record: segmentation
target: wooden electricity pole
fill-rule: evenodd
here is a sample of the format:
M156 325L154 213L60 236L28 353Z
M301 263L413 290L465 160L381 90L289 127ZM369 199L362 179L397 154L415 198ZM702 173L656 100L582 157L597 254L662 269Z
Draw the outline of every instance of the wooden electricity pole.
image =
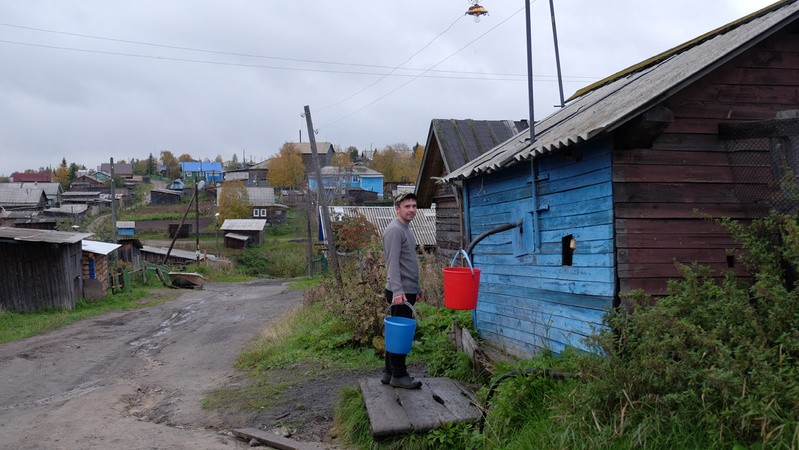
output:
M322 219L324 231L326 238L330 262L332 266L337 284L340 288L342 285L342 280L336 252L333 234L326 200L321 172L321 167L319 161L310 109L308 105L304 105L304 115L306 119L312 156L314 164L320 210L320 218Z

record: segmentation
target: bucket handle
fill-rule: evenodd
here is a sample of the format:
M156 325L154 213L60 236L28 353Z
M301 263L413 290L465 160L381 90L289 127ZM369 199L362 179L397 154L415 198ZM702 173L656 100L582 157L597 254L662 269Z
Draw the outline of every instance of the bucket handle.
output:
M412 304L408 302L403 302L401 305L404 305L410 308L412 312L413 319L417 319L417 315L416 310ZM391 304L390 303L386 309L386 313L388 314L391 310L392 307L397 306L401 306L399 305Z
M451 267L454 266L455 261L460 254L462 253L470 269L471 269L472 275L474 275L474 269L471 261L468 255L464 249L460 249L454 256L450 265Z

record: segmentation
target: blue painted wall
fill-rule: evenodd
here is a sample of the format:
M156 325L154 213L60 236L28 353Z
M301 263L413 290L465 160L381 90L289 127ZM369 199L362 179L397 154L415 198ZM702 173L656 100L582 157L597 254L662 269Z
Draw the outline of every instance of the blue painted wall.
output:
M531 162L521 163L495 173L475 177L466 181L469 239L500 225L521 219L525 221L521 233L516 230L495 234L478 243L473 250L474 265L482 270L478 304L474 315L476 327L483 338L498 345L519 356L532 356L544 348L559 353L567 346L589 350L583 339L601 326L602 316L613 303L615 283L610 139L576 150L569 158L559 153L538 159L538 190L539 221L535 221ZM576 245L570 266L563 265L563 238L570 235L574 237Z
M334 176L329 176L325 175L322 180L323 184L326 188L344 187L349 188L354 188L359 187L365 190L378 193L378 198L382 198L383 194L383 179L382 175L377 177L367 177L356 174L338 174ZM316 177L310 177L308 181L310 190L315 190L317 185ZM342 178L347 178L343 182Z
M365 190L369 191L376 192L379 198L383 199L383 177L362 177L360 178L361 182L361 187Z

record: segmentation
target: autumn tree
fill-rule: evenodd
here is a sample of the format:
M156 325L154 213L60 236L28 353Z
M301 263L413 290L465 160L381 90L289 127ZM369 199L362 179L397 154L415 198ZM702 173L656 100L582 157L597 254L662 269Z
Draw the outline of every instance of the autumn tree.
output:
M345 167L350 165L352 161L351 161L349 153L342 152L340 153L335 153L332 158L331 165L335 166L340 168Z
M181 177L181 168L178 160L173 154L173 153L167 150L161 151L161 160L162 164L166 167L166 174L167 178L172 179L176 179Z
M52 179L60 184L64 190L68 189L70 180L69 179L69 171L67 163L65 158L63 158L61 163L55 171L53 172Z
M279 154L269 160L269 169L267 175L267 180L270 186L277 187L285 187L296 188L302 185L305 177L305 169L299 149L292 143L286 142L281 148Z
M178 162L199 162L190 155L185 153L183 154L181 154L178 158Z
M379 151L375 151L369 167L383 174L384 182L399 182L410 183L415 182L418 172L418 166L415 162L414 153L407 145L403 143L390 145Z
M221 224L225 219L247 219L251 217L251 212L248 193L245 185L242 180L232 180L230 181L225 181L219 194L219 215L217 225Z

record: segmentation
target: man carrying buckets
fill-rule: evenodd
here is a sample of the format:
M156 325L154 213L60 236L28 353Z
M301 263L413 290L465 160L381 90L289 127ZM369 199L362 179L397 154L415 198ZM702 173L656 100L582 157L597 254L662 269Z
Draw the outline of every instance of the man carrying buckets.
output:
M387 274L385 294L392 316L413 318L413 310L402 303L408 303L412 305L418 300L423 300L423 294L419 285L419 267L417 259L415 238L409 226L417 212L417 206L416 195L412 193L405 193L396 197L394 203L396 217L386 228L383 233L383 243ZM406 364L406 354L390 353L386 351L385 366L380 382L397 388L412 389L420 388L422 383L408 374Z

